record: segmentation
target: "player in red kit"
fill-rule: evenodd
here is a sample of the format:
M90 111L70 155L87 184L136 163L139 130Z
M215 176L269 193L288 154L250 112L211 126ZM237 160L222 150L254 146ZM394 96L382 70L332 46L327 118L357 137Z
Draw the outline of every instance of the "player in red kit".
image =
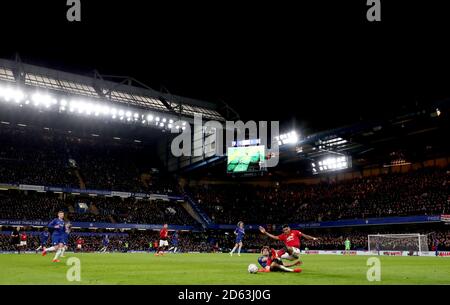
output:
M23 233L20 233L20 241L18 249L18 250L19 255L21 250L24 251L26 250L27 242L27 234L25 232L21 232Z
M264 246L261 250L261 255L258 259L258 262L262 268L259 269L258 272L272 272L276 271L291 272L299 273L303 270L300 268L291 269L287 267L290 267L299 265L301 264L300 260L293 263L286 264L282 262L279 255L282 250L277 251L268 247L269 246Z
M277 236L271 234L266 231L264 227L259 227L260 231L267 236L273 239L278 240L283 242L285 246L284 253L279 256L283 259L294 260L299 259L301 242L301 238L302 236L307 239L313 240L317 240L317 238L304 234L301 232L296 230L292 230L288 225L283 225L283 233Z
M159 246L156 253L155 252L155 256L162 255L163 255L164 252L163 251L169 246L168 241L168 225L166 224L164 224L162 229L160 231L160 235Z
M76 247L75 252L80 252L82 251L82 247L84 243L84 239L80 237L78 237L76 241Z

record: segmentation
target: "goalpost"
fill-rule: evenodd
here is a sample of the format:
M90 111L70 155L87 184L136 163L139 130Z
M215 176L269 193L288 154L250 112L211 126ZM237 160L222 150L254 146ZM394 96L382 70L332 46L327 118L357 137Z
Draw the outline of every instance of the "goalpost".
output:
M368 235L368 251L409 251L417 252L418 255L425 251L428 251L428 240L427 235L415 234L380 234L376 235Z

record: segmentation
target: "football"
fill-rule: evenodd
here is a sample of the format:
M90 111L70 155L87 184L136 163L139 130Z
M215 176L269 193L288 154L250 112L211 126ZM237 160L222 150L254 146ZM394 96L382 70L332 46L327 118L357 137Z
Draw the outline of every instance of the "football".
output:
M253 274L258 272L258 267L254 264L250 264L248 267L248 272Z

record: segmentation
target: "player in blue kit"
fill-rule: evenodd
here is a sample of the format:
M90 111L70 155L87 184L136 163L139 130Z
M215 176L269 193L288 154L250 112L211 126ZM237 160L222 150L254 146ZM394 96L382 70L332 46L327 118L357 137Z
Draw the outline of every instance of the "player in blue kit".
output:
M109 245L109 240L108 235L104 235L103 240L102 238L102 243L103 247L99 250L101 251L99 252L106 253L107 250Z
M277 251L265 245L261 250L261 255L258 259L258 262L262 268L257 271L260 272L272 272L276 271L291 272L299 273L303 270L300 268L291 269L287 267L299 266L301 264L300 260L293 263L284 263L281 259L280 253L281 255L285 251L281 250Z
M46 247L48 241L50 236L48 229L49 228L44 228L44 231L41 232L39 236L40 242L40 246L36 249L36 253L45 247Z
M172 236L171 241L172 247L168 249L170 250L168 251L172 251L173 249L173 253L176 253L178 249L179 239L177 231L175 231Z
M66 228L64 218L64 214L63 210L58 212L58 217L51 221L48 225L49 230L53 230L52 235L52 242L53 246L49 248L44 248L42 254L44 257L48 252L57 251L52 261L55 262L60 262L59 257L61 256L64 245L64 237Z
M71 230L71 226L72 226L70 222L68 222L65 224L65 228L63 242L64 245L62 249L61 257L65 257L65 251L67 250L69 241L69 238Z
M244 223L241 221L239 221L235 230L234 233L236 236L235 245L231 252L230 251L230 255L231 257L237 248L238 250L238 256L240 256L240 253L243 245L243 241L242 243L245 234Z

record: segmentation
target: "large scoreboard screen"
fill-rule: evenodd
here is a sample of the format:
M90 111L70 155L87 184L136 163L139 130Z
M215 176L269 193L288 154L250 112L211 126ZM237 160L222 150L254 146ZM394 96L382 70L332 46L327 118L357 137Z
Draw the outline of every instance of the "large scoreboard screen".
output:
M265 169L265 148L262 144L261 146L232 147L229 147L227 153L227 173L238 173L257 172L261 171Z

